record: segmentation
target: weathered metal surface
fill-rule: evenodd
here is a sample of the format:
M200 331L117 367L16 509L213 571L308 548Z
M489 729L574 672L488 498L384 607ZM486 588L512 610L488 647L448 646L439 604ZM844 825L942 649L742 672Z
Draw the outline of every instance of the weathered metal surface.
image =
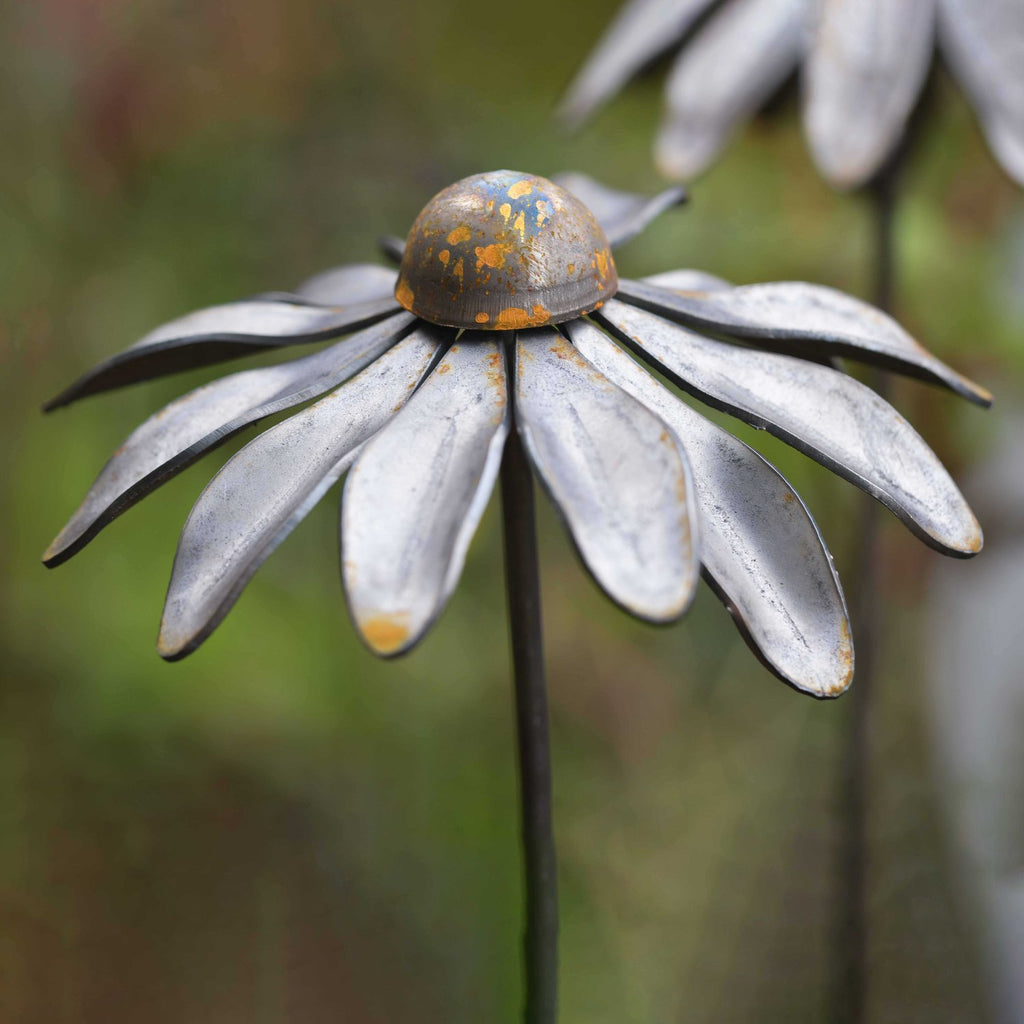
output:
M569 125L578 125L588 117L651 59L679 40L693 23L715 0L632 0L622 7L571 84L559 108L560 117Z
M692 292L700 292L726 290L734 287L732 283L724 279L702 271L693 269L679 269L647 276L639 280L643 283L675 291Z
M298 295L310 302L335 305L347 305L392 297L398 274L392 269L375 264L362 263L336 267L317 274L303 282L296 290Z
M362 451L346 482L342 511L342 573L351 613L361 636L373 652L386 657L404 653L420 639L440 613L459 580L468 547L496 480L509 421L506 374L501 336L470 333L454 344L405 407Z
M160 629L158 651L165 659L176 660L195 650L220 623L258 568L348 468L363 444L378 431L409 398L441 346L450 338L450 331L423 326L391 349L356 377L311 406L258 436L227 462L202 493L186 522L178 547Z
M671 187L651 196L623 191L606 186L587 175L577 172L565 172L554 176L553 181L576 196L594 215L604 230L613 249L627 242L638 235L651 223L668 210L687 201L688 197L686 190L679 186Z
M257 420L309 400L340 384L383 354L416 321L404 311L316 353L287 363L233 374L187 393L147 420L130 435L104 467L82 503L42 557L51 568L73 556L115 518L207 452Z
M755 451L684 404L587 320L578 320L567 327L574 344L598 370L658 415L672 430L687 452L694 479L701 533L700 556L708 582L734 618L742 634L768 668L796 688L819 697L837 696L847 688L853 675L853 650L844 598L831 560L810 513L785 479Z
M797 282L775 282L687 295L635 281L621 280L619 298L699 329L772 343L771 347L818 356L843 356L943 385L981 406L991 405L991 394L934 357L888 316L871 305L828 287Z
M365 326L396 312L398 308L393 298L387 297L340 308L297 304L292 301L249 300L212 307L188 314L153 330L134 345L101 363L48 402L44 408L50 410L69 404L85 396L175 372L199 367L278 347L325 339Z
M968 557L981 550L982 536L978 522L942 464L906 420L874 392L851 377L832 368L787 355L764 352L706 338L654 315L613 300L599 314L638 352L654 363L681 387L711 404L779 437L879 499L925 542L947 554Z
M975 106L991 148L1004 168L1020 185L1024 186L1024 45L1024 5L1018 0L939 0L939 34L943 51Z
M487 330L513 329L559 322L594 309L616 292L617 276L607 237L592 213L572 194L544 178L511 171L497 171L465 178L439 193L424 208L410 230L402 260L395 296L402 306L432 323Z
M901 139L931 63L934 42L935 0L822 0L803 76L805 106L804 121L810 149L820 171L834 186L845 189L861 185L875 175Z
M515 368L516 424L533 465L564 519L587 568L609 596L633 614L654 622L670 621L684 613L693 598L698 577L699 551L695 498L684 453L660 419L592 367L562 335L552 329L519 333L517 338Z
M666 83L667 108L656 146L656 160L663 174L671 178L688 179L700 173L716 158L739 124L754 113L796 66L801 55L808 10L807 0L730 0L701 27L680 53Z

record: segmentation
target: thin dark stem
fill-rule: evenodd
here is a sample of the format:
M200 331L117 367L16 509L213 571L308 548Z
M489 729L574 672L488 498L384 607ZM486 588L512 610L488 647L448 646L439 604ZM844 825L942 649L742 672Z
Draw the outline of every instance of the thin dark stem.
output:
M524 1021L528 1024L555 1024L557 1013L558 925L557 870L552 823L552 785L547 700L542 641L539 578L532 476L522 444L514 428L505 448L501 471L507 593L514 674L522 813L521 823L525 862L526 920L524 936L525 998Z
M850 594L850 609L857 636L856 675L850 698L849 732L843 758L843 805L846 815L840 876L845 911L838 930L838 959L840 967L837 978L834 1019L841 1024L860 1024L866 1017L869 948L868 885L869 831L869 795L875 684L882 626L880 508L867 494L861 498L857 536L858 561ZM873 301L883 311L892 312L896 290L895 213L901 160L898 154L869 187L875 233ZM885 373L873 370L867 382L885 398L889 387Z

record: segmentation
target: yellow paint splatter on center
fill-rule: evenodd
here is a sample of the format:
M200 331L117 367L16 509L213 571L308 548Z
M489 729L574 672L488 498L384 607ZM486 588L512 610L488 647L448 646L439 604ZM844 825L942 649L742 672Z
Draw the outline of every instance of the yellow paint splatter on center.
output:
M547 324L550 320L550 312L539 304L534 304L529 312L525 309L520 307L507 307L498 314L496 322L499 328L510 329L519 329Z
M481 311L476 314L474 318L476 322L480 324L484 324L488 322L490 318L488 313Z
M503 218L506 224L511 216L512 209L510 203L504 203L499 207L499 211Z
M521 241L525 239L525 219L524 212L520 210L513 223L513 229L519 232Z
M449 261L450 257L450 252L448 249L444 249L439 252L438 257L442 264L447 265Z
M608 275L608 269L609 257L606 250L597 250L594 254L600 276L605 279Z
M469 240L471 236L470 230L466 225L461 225L450 232L447 237L447 242L451 245L455 245Z
M509 187L507 191L508 195L513 199L517 199L523 196L531 194L533 190L532 184L528 180L523 179Z
M475 248L475 254L477 258L476 271L480 271L486 266L496 270L505 267L506 257L512 250L512 245L505 243L495 243L490 245Z
M413 292L404 278L401 278L396 286L395 295L396 299L402 306L408 310L412 310L415 297Z

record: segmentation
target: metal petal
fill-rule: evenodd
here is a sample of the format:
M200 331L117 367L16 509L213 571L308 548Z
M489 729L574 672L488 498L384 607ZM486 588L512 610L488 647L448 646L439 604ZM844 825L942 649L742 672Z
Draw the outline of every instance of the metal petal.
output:
M698 548L695 498L684 453L659 418L597 371L556 331L546 329L518 334L515 381L517 427L540 478L564 518L586 566L609 596L631 613L651 621L666 622L683 614L693 599L698 576Z
M632 193L610 188L579 172L565 172L552 177L553 181L579 198L595 216L604 230L612 247L620 246L639 234L660 215L674 206L684 203L688 198L686 190L678 186L669 188L653 196Z
M873 306L831 288L799 282L778 282L743 286L702 295L683 295L636 281L620 280L618 297L640 307L654 311L698 329L770 343L770 347L810 356L843 356L943 385L981 406L991 405L992 397L988 391L954 371L924 349L891 318Z
M1024 186L1024 28L1024 7L1019 0L939 0L939 33L943 51L975 106L992 150L1004 168L1020 185Z
M944 553L965 557L978 553L982 545L981 530L971 510L937 457L907 422L874 391L842 372L798 358L745 348L704 337L654 315L611 300L599 314L646 358L655 362L680 387L710 403L780 437L877 498L890 509L921 539Z
M252 300L212 307L194 312L155 329L134 345L101 363L48 402L43 408L48 411L71 403L83 397L129 384L278 347L325 339L368 325L399 310L398 304L391 297L359 303L344 308L302 305L292 302Z
M297 294L310 302L337 305L347 305L393 297L398 274L392 269L375 264L362 263L342 266L323 271L303 282L296 290Z
M692 292L701 292L726 290L733 287L731 282L711 274L699 270L689 269L679 269L646 276L639 280L643 283L675 291Z
M930 65L934 40L935 0L823 0L805 70L805 101L804 120L812 154L823 175L837 188L852 188L872 178L899 142Z
M708 582L733 616L743 636L770 670L798 689L820 697L836 696L847 688L853 675L853 651L845 602L834 567L813 518L786 480L754 450L688 407L589 322L581 319L567 326L574 344L594 366L658 415L669 426L685 447L693 473L701 528L701 559Z
M795 68L801 54L809 0L733 0L715 12L682 51L666 83L667 112L656 144L656 159L661 172L671 179L690 179L706 169L717 156L739 124L753 114Z
M81 505L42 557L51 568L73 556L119 515L206 453L260 418L305 402L337 386L384 353L415 321L411 315L402 313L318 352L288 363L236 373L190 392L161 410L136 429L106 464Z
M179 544L164 610L157 651L167 660L176 660L194 651L220 623L258 568L348 468L361 446L378 431L406 401L442 345L452 334L437 328L423 328L409 336L347 383L313 405L258 436L225 464L199 497L185 525Z
M638 71L650 60L678 40L713 0L631 0L622 7L569 87L559 109L559 117L570 126L578 126L612 96Z
M461 574L466 552L496 480L508 427L507 383L500 336L468 332L448 352L407 405L365 448L346 481L342 513L343 577L351 613L364 642L380 656L395 656L411 648L424 634L443 609Z

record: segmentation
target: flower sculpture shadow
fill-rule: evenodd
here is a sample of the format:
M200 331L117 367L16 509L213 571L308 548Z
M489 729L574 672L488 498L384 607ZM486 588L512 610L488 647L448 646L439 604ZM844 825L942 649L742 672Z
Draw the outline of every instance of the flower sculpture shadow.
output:
M67 560L121 513L180 470L261 418L290 408L300 410L255 438L224 464L200 496L183 528L163 615L158 651L171 661L188 654L211 634L262 562L346 471L341 524L342 572L350 610L360 635L377 655L401 655L423 637L456 586L471 539L492 491L509 431L517 431L537 476L559 511L588 570L613 601L644 620L667 623L686 612L702 573L765 665L792 686L820 698L840 694L853 676L853 649L842 589L813 518L784 478L755 451L690 407L664 382L783 439L879 499L925 542L948 555L971 556L982 547L980 527L946 470L912 427L875 392L831 364L835 356L860 360L940 384L983 406L989 394L933 357L885 314L840 292L806 283L775 283L736 287L704 273L680 270L639 281L619 280L611 250L683 196L677 189L650 199L610 190L581 175L564 175L561 183L501 170L462 180L433 198L413 226L397 272L366 263L327 271L288 294L270 294L195 312L159 328L87 374L49 403L51 408L134 381L279 346L329 340L320 350L282 364L234 373L182 396L137 428L105 466L86 498L43 557L51 567Z
M560 110L566 122L579 124L652 59L679 42L681 48L666 84L666 112L656 145L657 162L668 178L690 179L705 170L717 157L737 127L757 111L799 65L802 73L804 127L814 160L822 174L837 188L853 188L872 179L897 147L930 68L936 43L973 104L994 155L1018 185L1024 182L1024 8L1017 0L628 0L569 88Z

